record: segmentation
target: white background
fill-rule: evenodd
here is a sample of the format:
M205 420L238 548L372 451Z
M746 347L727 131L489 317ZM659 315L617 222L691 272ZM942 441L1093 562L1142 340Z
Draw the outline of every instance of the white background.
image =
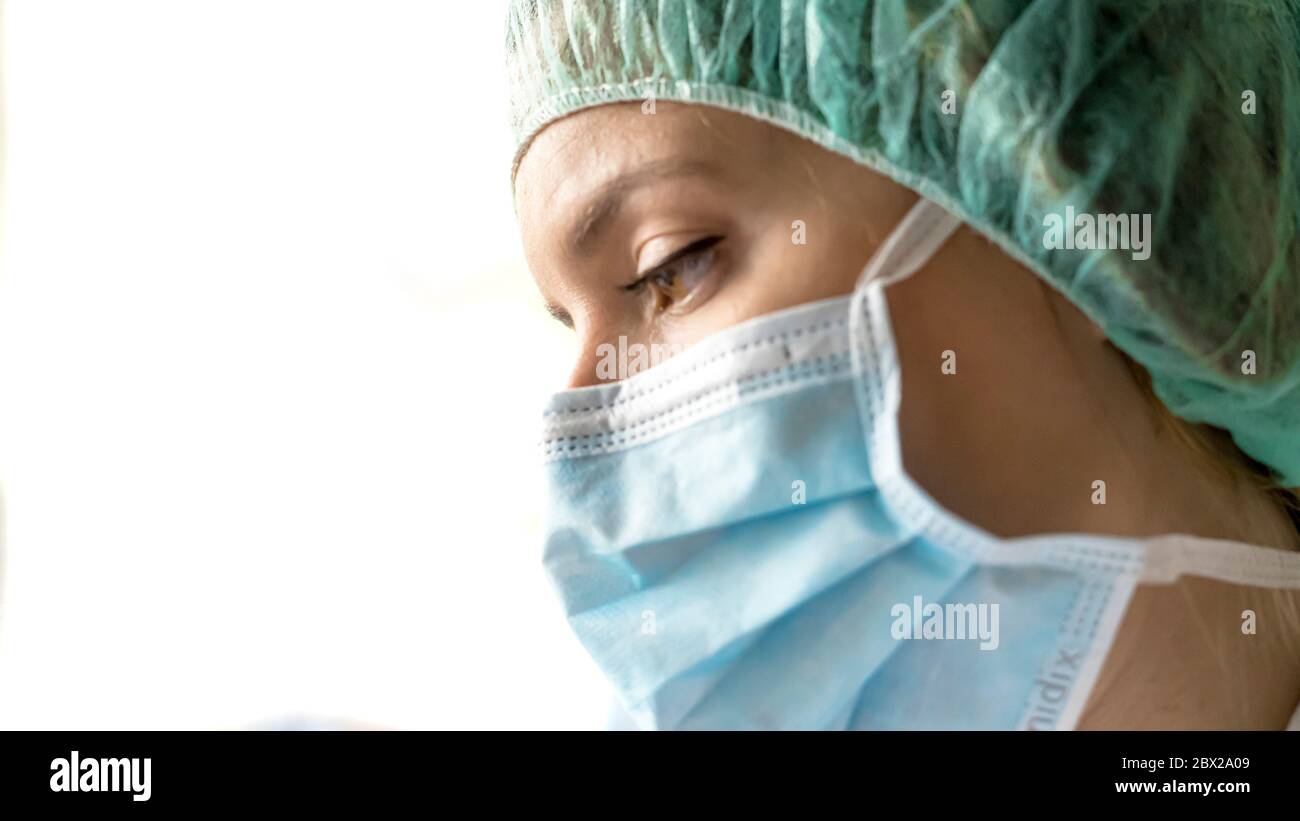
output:
M502 48L505 15L500 3L373 0L9 0L5 5L5 202L0 305L0 466L4 480L6 545L0 620L0 728L241 728L304 718L394 728L599 727L607 711L607 690L566 626L541 570L535 445L542 395L562 381L571 341L543 312L523 264L511 205Z

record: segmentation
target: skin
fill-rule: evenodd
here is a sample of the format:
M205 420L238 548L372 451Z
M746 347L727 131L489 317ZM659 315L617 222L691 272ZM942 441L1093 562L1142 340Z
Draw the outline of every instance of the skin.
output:
M852 161L770 125L722 110L660 102L651 116L634 103L591 108L550 124L531 143L516 174L517 209L529 267L552 314L573 328L580 343L568 387L596 384L597 347L626 335L628 343L688 345L740 321L813 300L849 294L869 257L917 199L914 193ZM1033 274L964 226L922 270L887 290L903 375L901 430L905 468L941 505L1000 537L1071 531L1137 537L1179 533L1297 550L1296 530L1267 495L1209 464L1172 433L1117 351L1087 317ZM1079 728L1281 728L1300 700L1300 596L1185 578L1172 585L1138 587L1082 717ZM938 365L945 349L958 353L958 375L944 375ZM1258 612L1258 634L1241 635L1241 610ZM1107 482L1107 504L1092 504L1093 481ZM806 223L806 245L790 241L793 221ZM651 270L659 276L628 288ZM665 268L659 263L688 250Z

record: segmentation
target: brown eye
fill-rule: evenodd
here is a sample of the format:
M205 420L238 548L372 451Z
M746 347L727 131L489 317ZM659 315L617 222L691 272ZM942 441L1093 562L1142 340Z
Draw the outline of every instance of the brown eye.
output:
M655 299L655 309L659 312L675 308L680 309L700 301L699 295L706 290L705 286L716 268L717 258L716 246L723 238L714 236L705 238L682 248L627 287L626 290L638 292L647 288L651 290Z
M659 270L651 279L651 283L674 302L680 302L686 299L699 285L712 269L715 254L711 246L679 257Z

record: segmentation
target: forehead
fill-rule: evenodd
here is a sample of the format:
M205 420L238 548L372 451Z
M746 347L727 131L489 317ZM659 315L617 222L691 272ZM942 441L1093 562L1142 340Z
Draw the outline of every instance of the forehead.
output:
M674 161L694 161L737 173L750 169L769 151L777 129L746 116L707 107L658 101L651 115L637 102L606 105L576 112L546 127L534 139L521 160L514 184L520 220L527 223L544 214L554 214L581 206L583 197L608 181L646 166Z

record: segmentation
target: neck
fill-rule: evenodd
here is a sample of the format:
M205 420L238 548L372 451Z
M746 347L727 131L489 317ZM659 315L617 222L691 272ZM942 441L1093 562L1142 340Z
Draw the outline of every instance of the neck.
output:
M1295 527L1271 494L1236 474L1219 468L1186 443L1135 377L1127 362L1086 316L1032 273L968 229L963 229L915 276L887 289L903 373L902 431L904 460L910 474L944 506L997 535L1008 537L1050 532L1083 532L1132 537L1178 533L1293 549L1298 547ZM946 350L956 371L941 369Z
M1195 448L1146 392L1126 361L1082 313L968 229L963 229L917 275L887 289L904 382L900 422L904 462L909 473L943 506L1000 537L1071 531L1140 538L1176 533L1276 547L1296 548L1296 532L1280 507L1242 475L1220 468ZM1300 590L1268 591L1186 576L1169 585L1140 585L1136 589L1079 725L1083 729L1229 728L1281 729L1295 708L1300 685L1295 616L1300 610ZM1275 628L1243 640L1242 615L1247 609ZM955 354L956 373L945 373L940 365L947 350Z

